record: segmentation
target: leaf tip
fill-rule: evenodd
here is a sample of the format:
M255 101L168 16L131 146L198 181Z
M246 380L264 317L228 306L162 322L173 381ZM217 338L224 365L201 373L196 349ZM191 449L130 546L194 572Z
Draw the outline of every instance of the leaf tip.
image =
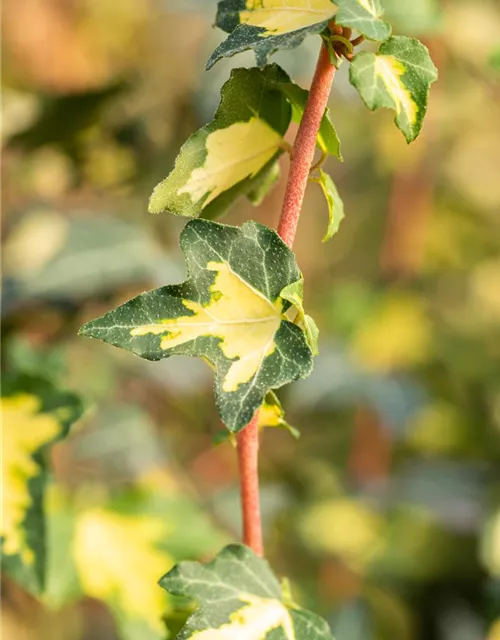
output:
M78 330L77 334L78 336L87 337L93 337L93 321L90 321L81 326Z

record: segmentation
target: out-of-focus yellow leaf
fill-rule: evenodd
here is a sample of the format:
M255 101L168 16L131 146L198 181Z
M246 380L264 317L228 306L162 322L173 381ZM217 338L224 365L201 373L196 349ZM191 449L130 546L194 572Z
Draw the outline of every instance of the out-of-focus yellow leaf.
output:
M31 563L35 557L26 544L26 533L23 524L32 502L28 482L40 474L40 467L32 457L43 445L52 441L59 435L61 428L58 418L49 413L39 413L41 402L36 396L23 393L1 399L2 433L2 514L0 531L3 542L3 551L10 555L20 554L25 562Z
M422 301L417 298L402 294L395 294L385 299L374 313L360 328L354 337L352 347L353 355L365 366L370 369L385 371L402 368L407 368L425 361L429 353L431 338L431 326Z
M310 547L338 555L356 570L364 570L380 549L384 527L384 520L380 515L362 503L348 499L338 499L317 504L307 511L300 525L303 538Z
M67 235L68 223L61 215L54 212L41 210L35 212L22 220L8 238L4 251L4 268L9 275L18 279L28 278L39 271L54 257L64 244Z
M32 195L33 199L39 199L43 201L50 201L62 196L71 188L71 184L74 177L71 161L67 155L55 148L48 147L44 147L37 150L32 151L29 159L24 168L23 179L27 190Z
M1 139L5 140L22 130L27 128L33 123L37 116L39 111L39 103L36 95L32 93L22 92L6 87L3 90L3 109L2 126L0 134Z
M131 516L108 512L97 508L82 513L77 520L73 550L75 561L82 586L87 595L97 598L118 609L129 617L147 621L151 628L159 631L163 630L162 616L167 609L167 599L157 584L159 576L173 565L173 558L156 546L166 537L166 526L159 518L147 516Z

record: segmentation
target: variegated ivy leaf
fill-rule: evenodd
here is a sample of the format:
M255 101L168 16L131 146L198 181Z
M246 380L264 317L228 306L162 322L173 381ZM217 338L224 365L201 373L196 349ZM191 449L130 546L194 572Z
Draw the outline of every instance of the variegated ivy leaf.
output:
M276 65L270 65L262 69L236 69L222 89L220 106L211 122L190 137L181 149L173 170L155 189L150 199L149 212L169 211L178 215L211 219L221 215L241 195L245 195L257 206L279 178L278 158L285 146L283 139L291 120L300 121L309 93L291 82L286 73ZM325 152L341 158L338 137L326 110L318 137L318 146Z
M207 64L209 70L220 58L231 56L248 49L255 50L259 66L265 64L268 56L276 50L293 48L299 45L307 35L320 33L337 10L331 0L222 0L218 6L216 25L230 35L212 54Z
M160 580L160 585L172 594L192 598L199 605L178 635L179 640L332 640L329 627L325 620L313 613L285 600L279 583L266 561L256 555L246 546L233 544L224 548L213 561L205 565L195 562L183 562L176 566Z
M390 24L381 19L384 12L380 0L336 0L339 9L335 17L336 23L342 26L350 27L356 30L367 38L376 41L383 41L388 39L391 34L391 28Z
M282 92L276 87L276 83L289 82L288 75L275 64L261 69L235 69L221 90L221 103L212 121L190 137L182 147L176 160L174 169L154 190L149 203L149 211L154 214L165 210L178 215L194 217L201 215L212 218L224 212L236 198L241 195L259 192L261 197L263 183L269 185L269 173L283 149L282 141L291 120L291 108Z
M216 367L215 388L216 401L224 423L232 431L240 431L249 421L269 391L309 374L312 368L312 354L304 331L287 317L290 304L281 295L282 289L302 278L294 255L274 231L254 222L248 222L238 228L200 219L189 221L181 235L181 247L185 255L188 269L188 280L180 285L170 285L142 294L83 327L79 333L122 347L150 360L156 360L178 354L204 357Z
M320 185L326 199L328 207L329 221L326 234L323 238L323 242L328 241L337 233L340 223L344 217L344 205L342 200L333 181L329 175L321 169L319 169L319 179L312 179Z
M2 512L0 531L2 543L2 560L6 572L32 592L39 593L44 586L46 561L45 553L44 490L46 479L44 453L48 446L66 435L70 425L81 414L81 404L74 394L59 391L48 381L32 376L20 376L12 379L7 378L2 381L1 415L2 419Z
M356 55L350 67L350 81L357 89L368 108L374 110L383 107L394 109L396 113L395 122L404 135L408 143L412 142L418 135L421 129L426 111L430 86L437 78L437 70L432 61L426 47L416 39L400 36L396 36L383 43L377 53L362 52Z

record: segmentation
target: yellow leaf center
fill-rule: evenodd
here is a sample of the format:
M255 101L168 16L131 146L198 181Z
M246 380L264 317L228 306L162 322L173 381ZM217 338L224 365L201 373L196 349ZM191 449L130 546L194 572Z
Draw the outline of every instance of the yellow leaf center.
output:
M202 206L207 205L222 193L241 181L258 173L273 156L281 144L282 136L261 119L253 117L249 121L236 123L225 128L213 132L208 135L205 143L207 155L203 166L196 169L192 172L188 181L178 192L179 195L186 193L190 195L193 202L197 202L209 193Z
M260 598L252 595L242 594L239 599L250 604L233 613L230 617L230 622L222 625L218 628L196 632L191 636L191 640L265 640L269 632L278 628L282 628L287 640L295 640L294 626L288 610L279 600Z
M324 21L330 18L334 12L334 7L330 0L246 0L247 11L240 12L240 22L253 26L267 29L261 35L265 37L281 34L301 29Z
M161 338L161 349L169 349L203 336L211 336L220 338L219 347L228 359L234 359L223 381L223 390L227 392L236 391L240 384L247 382L256 374L265 358L275 350L274 337L282 321L282 302L280 298L273 303L233 272L227 263L209 262L206 268L217 273L213 284L210 288L211 300L207 306L188 300L183 300L184 305L193 314L174 318L161 320L154 324L146 325L132 329L131 335L136 336L168 333Z
M404 112L410 124L415 124L418 111L418 106L412 98L411 93L405 86L401 80L401 76L405 73L406 69L402 63L392 56L377 56L375 64L376 72L384 83L395 104L395 109L398 115Z

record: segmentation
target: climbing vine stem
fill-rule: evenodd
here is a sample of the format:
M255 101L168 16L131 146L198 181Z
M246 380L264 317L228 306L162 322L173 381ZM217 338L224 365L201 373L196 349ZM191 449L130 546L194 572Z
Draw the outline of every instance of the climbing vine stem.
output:
M306 107L298 130L291 154L291 162L281 215L277 231L287 246L292 247L314 156L319 127L327 105L336 69L331 62L327 46L322 44ZM263 556L263 546L260 507L258 467L259 434L258 421L258 412L252 420L237 436L237 442L243 527L243 542L259 555Z

